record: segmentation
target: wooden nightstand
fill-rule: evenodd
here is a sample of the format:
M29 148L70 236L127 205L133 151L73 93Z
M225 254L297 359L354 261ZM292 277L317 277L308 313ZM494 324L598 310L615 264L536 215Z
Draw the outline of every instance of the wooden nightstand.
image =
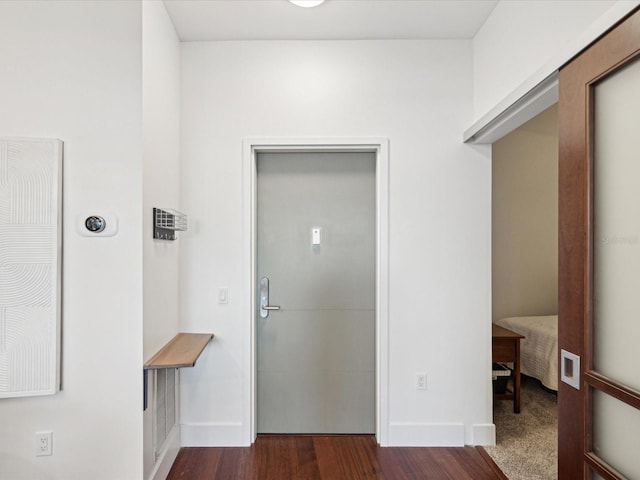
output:
M515 413L520 413L520 391L521 387L520 368L520 341L524 336L507 329L496 324L492 324L492 362L511 362L514 366L513 372L514 376L514 387L513 392L509 392L502 394L494 394L494 399L513 399Z

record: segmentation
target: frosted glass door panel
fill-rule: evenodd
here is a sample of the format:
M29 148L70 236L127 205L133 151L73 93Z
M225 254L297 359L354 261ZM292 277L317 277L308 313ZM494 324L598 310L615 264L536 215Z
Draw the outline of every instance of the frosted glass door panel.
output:
M593 449L595 453L627 478L640 479L640 462L637 457L640 450L640 439L637 434L640 430L640 411L602 392L595 390L593 396Z
M640 61L636 60L629 65L610 76L595 87L594 152L594 286L593 294L594 368L597 372L640 391L640 376L637 369L640 364L640 293L638 289L640 282L640 143Z

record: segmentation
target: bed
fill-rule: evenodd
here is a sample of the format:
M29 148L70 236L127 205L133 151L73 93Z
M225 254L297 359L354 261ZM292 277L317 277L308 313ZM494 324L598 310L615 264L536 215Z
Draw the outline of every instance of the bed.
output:
M520 361L521 373L539 379L543 386L554 391L558 391L558 354L557 315L539 316L511 317L493 321L498 325L525 336L521 343Z

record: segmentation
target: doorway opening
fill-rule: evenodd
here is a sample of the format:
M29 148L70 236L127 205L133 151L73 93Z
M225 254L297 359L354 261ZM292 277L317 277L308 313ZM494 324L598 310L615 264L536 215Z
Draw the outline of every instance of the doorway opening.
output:
M525 479L534 471L537 479L557 479L558 308L558 109L556 103L492 145L492 322L521 336L519 358L522 377L520 388L520 413L515 413L512 401L498 399L502 390L514 391L513 377L505 382L499 375L513 364L499 361L494 363L494 423L496 427L496 446L485 448L507 475Z
M388 216L389 206L388 191L389 174L388 139L363 138L279 139L262 139L245 139L243 147L243 248L244 266L243 291L245 300L243 304L243 320L246 332L243 364L245 372L243 390L243 443L248 445L254 442L258 433L257 410L258 403L257 374L257 346L260 293L259 289L257 247L257 184L258 178L257 165L259 154L286 153L370 153L375 159L375 382L375 431L377 442L383 446L388 444L388 286L389 279L388 266L389 249L388 232Z

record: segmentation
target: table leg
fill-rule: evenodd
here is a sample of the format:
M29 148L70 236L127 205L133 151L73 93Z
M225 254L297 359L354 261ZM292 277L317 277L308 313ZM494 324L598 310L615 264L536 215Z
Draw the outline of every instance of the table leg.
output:
M520 413L521 399L520 397L521 389L520 358L520 341L518 338L515 343L514 375L514 413Z

